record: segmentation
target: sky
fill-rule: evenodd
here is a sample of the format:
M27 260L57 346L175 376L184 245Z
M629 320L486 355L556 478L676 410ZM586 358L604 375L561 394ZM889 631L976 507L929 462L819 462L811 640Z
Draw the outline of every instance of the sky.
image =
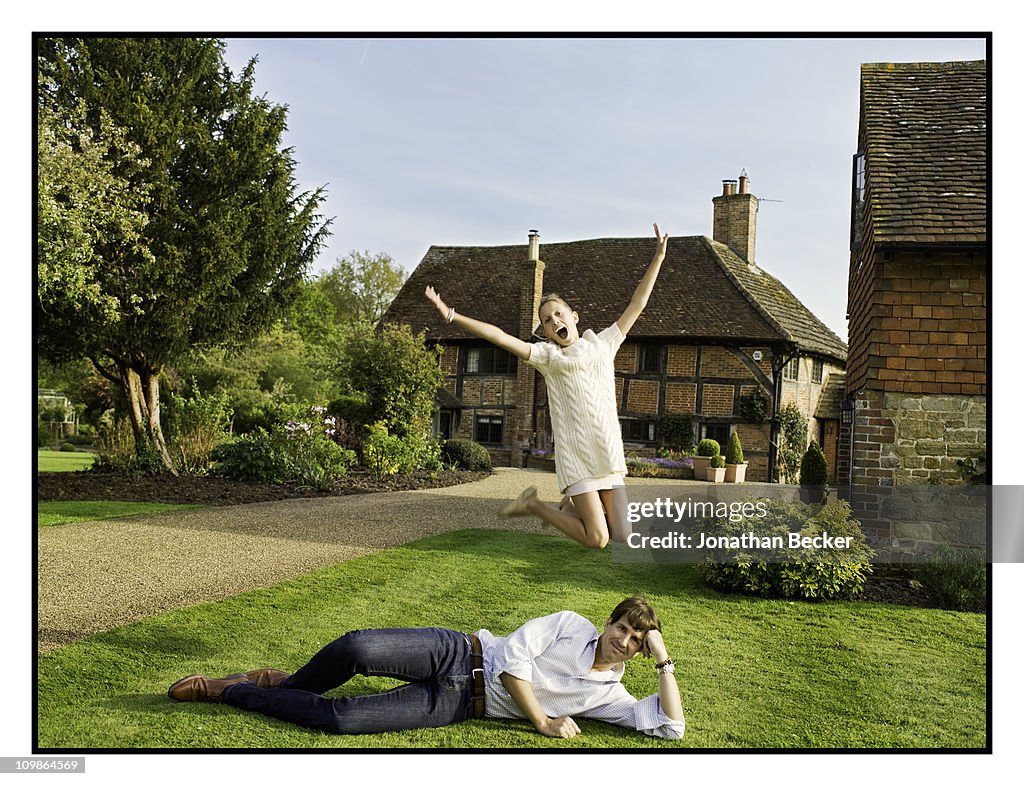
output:
M984 38L698 37L627 38L608 34L589 37L338 37L226 38L226 60L237 71L256 56L256 92L288 108L287 145L293 148L301 188L325 187L324 215L333 218L332 236L311 273L323 272L352 250L385 253L410 272L432 245L525 245L529 229L538 229L542 244L594 238L653 236L652 222L672 236L712 235L712 198L722 192L722 180L748 174L751 192L759 198L755 261L779 279L841 339L847 339L846 311L851 163L857 145L860 63L986 59Z

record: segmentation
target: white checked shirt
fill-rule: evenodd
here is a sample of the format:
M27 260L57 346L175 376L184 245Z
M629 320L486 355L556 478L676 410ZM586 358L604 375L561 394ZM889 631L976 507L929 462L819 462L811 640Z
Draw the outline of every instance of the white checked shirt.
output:
M637 701L621 684L622 670L592 671L598 636L596 626L575 612L563 611L527 622L508 637L496 637L487 630L476 631L483 648L486 698L485 717L524 719L525 715L503 686L499 676L505 672L531 683L536 699L549 717L580 716L631 728L652 736L674 739L683 738L686 721L671 719L662 712L657 693Z

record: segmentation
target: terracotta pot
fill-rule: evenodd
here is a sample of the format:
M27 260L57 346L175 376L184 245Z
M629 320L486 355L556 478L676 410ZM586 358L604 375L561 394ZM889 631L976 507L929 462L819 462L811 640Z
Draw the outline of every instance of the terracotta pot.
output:
M697 456L692 457L692 463L695 479L701 480L705 479L706 472L709 466L712 457Z

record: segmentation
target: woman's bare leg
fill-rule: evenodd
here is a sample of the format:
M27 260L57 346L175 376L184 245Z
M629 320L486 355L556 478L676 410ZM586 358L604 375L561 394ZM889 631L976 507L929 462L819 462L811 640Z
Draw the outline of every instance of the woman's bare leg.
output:
M631 527L628 517L628 497L624 486L618 486L611 489L598 491L606 514L608 529L611 541L619 543L626 542L631 532Z
M573 496L570 503L562 507L541 501L537 496L535 487L530 487L521 494L519 498L503 510L504 515L512 516L535 515L586 547L598 549L604 548L609 540L608 524L599 491L587 492Z

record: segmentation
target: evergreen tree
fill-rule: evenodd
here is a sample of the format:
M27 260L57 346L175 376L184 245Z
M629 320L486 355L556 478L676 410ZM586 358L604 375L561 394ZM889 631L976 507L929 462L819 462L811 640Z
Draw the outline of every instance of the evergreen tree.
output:
M224 62L222 41L210 39L166 38L41 39L37 42L39 82L37 97L41 133L50 118L59 142L53 147L72 162L61 169L42 132L39 146L40 216L53 216L52 224L40 221L37 320L39 353L55 361L87 356L101 373L124 391L139 453L155 448L166 468L173 470L160 425L159 378L163 368L193 349L239 343L258 335L283 316L299 292L303 276L325 240L329 223L318 212L324 191L298 192L292 151L281 144L287 110L253 94L254 59L236 77ZM62 173L72 170L76 161L108 177L109 187L91 190L60 185Z

